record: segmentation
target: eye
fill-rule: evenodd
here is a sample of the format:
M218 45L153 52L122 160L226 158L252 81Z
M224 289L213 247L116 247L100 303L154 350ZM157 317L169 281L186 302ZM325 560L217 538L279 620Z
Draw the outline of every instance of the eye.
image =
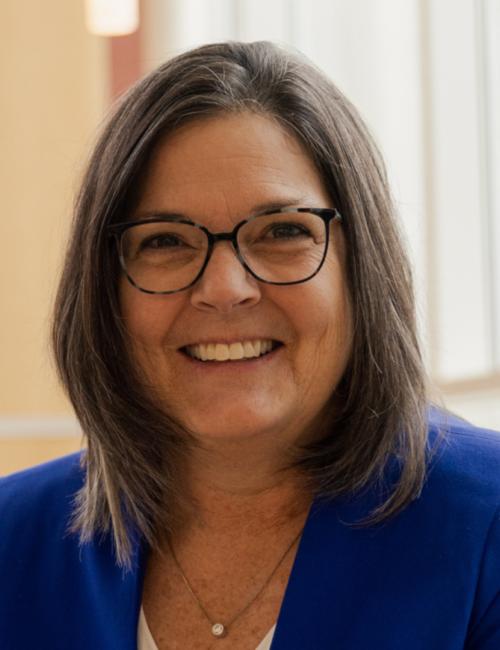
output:
M291 222L284 222L282 223L274 224L269 227L266 236L276 239L291 239L301 237L306 237L311 234L307 228L304 225Z
M141 244L141 250L147 248L154 249L178 247L182 244L181 239L177 235L170 233L168 234L164 234L151 236L144 240Z

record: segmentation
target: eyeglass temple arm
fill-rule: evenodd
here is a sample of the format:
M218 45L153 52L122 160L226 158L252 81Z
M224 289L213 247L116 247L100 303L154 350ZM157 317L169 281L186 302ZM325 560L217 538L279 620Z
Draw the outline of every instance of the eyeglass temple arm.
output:
M320 209L322 208L312 209L299 209L300 212L309 212L318 216L319 216L327 222L334 220L342 221L343 219L341 213L336 209L328 208Z

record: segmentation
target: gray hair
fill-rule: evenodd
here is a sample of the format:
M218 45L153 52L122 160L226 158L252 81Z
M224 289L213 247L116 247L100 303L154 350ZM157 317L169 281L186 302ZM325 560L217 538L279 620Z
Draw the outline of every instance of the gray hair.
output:
M347 254L346 275L354 317L352 355L331 400L326 418L314 444L296 451L295 467L323 497L332 498L350 494L382 481L389 457L396 457L400 468L397 482L387 491L385 500L366 519L367 525L400 513L420 492L425 475L426 459L428 385L417 338L411 274L381 155L360 115L328 78L301 55L268 42L247 43L231 42L204 46L171 59L140 80L118 103L103 129L90 158L76 203L74 220L54 309L52 342L58 373L89 444L82 460L86 469L86 481L76 499L72 528L85 541L97 533L113 533L119 564L129 564L133 530L154 544L159 531L170 531L184 500L177 473L189 454L190 437L168 412L168 396L157 397L132 356L121 317L118 295L119 266L107 232L107 225L123 221L136 197L140 180L157 142L190 121L250 110L275 120L306 147L334 204L342 215Z

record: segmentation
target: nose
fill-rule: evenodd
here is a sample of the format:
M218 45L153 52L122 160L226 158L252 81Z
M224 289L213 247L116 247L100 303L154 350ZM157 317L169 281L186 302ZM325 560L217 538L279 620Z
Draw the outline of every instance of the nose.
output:
M261 296L260 283L248 273L241 263L232 244L227 241L220 241L215 244L209 261L202 276L192 289L191 302L196 308L206 311L227 314L236 309L251 307L260 301Z

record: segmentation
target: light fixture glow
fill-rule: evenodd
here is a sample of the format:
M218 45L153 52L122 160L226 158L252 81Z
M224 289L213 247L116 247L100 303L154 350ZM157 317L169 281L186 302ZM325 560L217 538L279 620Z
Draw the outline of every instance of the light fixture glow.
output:
M116 36L130 34L137 30L139 23L139 0L86 0L86 22L88 30L92 33L101 36Z

